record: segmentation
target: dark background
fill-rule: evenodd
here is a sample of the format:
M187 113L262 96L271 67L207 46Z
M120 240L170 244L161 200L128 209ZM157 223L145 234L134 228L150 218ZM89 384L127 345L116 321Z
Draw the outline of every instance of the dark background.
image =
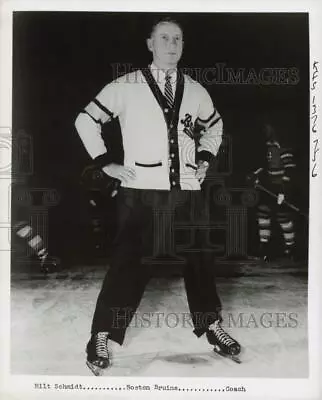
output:
M79 186L80 172L90 160L74 128L74 121L79 112L112 77L112 63L130 63L135 67L144 67L152 60L144 42L150 31L151 22L162 14L136 13L39 12L15 12L13 30L13 132L16 139L22 131L32 138L33 158L33 174L24 178L21 174L23 184L30 188L54 188L60 193L60 203L49 210L49 246L52 253L70 262L89 261L96 257L91 242L90 214L86 194ZM215 63L223 63L232 68L253 68L258 72L263 68L298 68L300 81L295 85L259 85L217 84L205 85L223 118L226 133L231 139L232 174L220 175L227 187L242 188L246 186L245 175L262 164L259 153L262 136L261 131L263 123L268 120L276 127L282 143L293 148L296 156L297 170L293 190L295 203L304 210L308 211L309 181L309 53L308 15L301 13L271 13L259 14L231 13L197 14L182 13L170 15L183 24L185 45L180 66L192 68L215 67ZM255 254L257 245L254 210L249 211L249 254ZM307 226L300 218L297 222L300 254L306 256L307 248ZM105 128L114 151L121 153L120 148L121 143L118 124ZM106 200L106 209L108 244L112 235L114 200ZM20 205L13 203L13 220L24 212Z

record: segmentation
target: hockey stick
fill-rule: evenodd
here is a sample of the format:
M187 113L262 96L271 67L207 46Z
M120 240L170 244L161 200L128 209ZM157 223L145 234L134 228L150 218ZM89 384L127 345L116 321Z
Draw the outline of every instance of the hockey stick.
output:
M276 199L279 197L274 193L266 188L260 184L255 182L254 187L266 193L272 197ZM284 204L288 207L297 212L308 219L308 215L305 213L301 212L301 210L297 207L291 203L289 203L289 202L285 200L281 203Z

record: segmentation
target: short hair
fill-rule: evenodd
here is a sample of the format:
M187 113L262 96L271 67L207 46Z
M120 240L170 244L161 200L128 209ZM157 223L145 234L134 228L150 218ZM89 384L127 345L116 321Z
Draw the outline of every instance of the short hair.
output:
M167 16L168 17L162 17L157 19L152 23L150 31L150 37L152 36L158 25L165 23L170 23L175 25L178 26L182 33L183 35L183 28L180 22L179 22L175 19L171 17Z

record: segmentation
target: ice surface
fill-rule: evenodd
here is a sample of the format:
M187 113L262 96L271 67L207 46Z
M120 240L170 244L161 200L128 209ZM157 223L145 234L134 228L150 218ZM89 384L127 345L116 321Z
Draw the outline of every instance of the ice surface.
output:
M241 355L242 365L214 354L204 335L198 339L187 321L183 322L182 315L189 312L182 278L168 279L151 279L148 285L137 313L139 321L128 329L123 347L112 341L113 365L104 375L119 376L251 377L298 378L308 377L307 308L307 283L305 278L283 275L218 279L218 288L223 304L223 327L244 347ZM70 280L16 280L12 282L11 301L11 374L64 375L92 375L85 363L85 346L89 338L91 321L97 297L102 281L97 279ZM148 328L140 326L142 312L164 313L167 319L161 317L158 324L153 314ZM238 320L238 314L241 319L236 327L231 319ZM263 320L263 313L269 313ZM270 318L272 326L267 326ZM176 312L179 319L171 313Z

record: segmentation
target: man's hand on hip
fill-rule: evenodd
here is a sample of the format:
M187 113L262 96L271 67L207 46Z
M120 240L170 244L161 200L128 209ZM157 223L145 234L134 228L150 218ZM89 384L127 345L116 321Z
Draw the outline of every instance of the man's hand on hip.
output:
M112 163L103 168L104 172L111 177L119 180L123 183L127 183L132 180L136 178L135 170L132 168L118 164Z
M209 163L206 161L199 161L198 163L198 167L196 173L196 177L198 180L201 185L204 182L208 168L209 168Z

